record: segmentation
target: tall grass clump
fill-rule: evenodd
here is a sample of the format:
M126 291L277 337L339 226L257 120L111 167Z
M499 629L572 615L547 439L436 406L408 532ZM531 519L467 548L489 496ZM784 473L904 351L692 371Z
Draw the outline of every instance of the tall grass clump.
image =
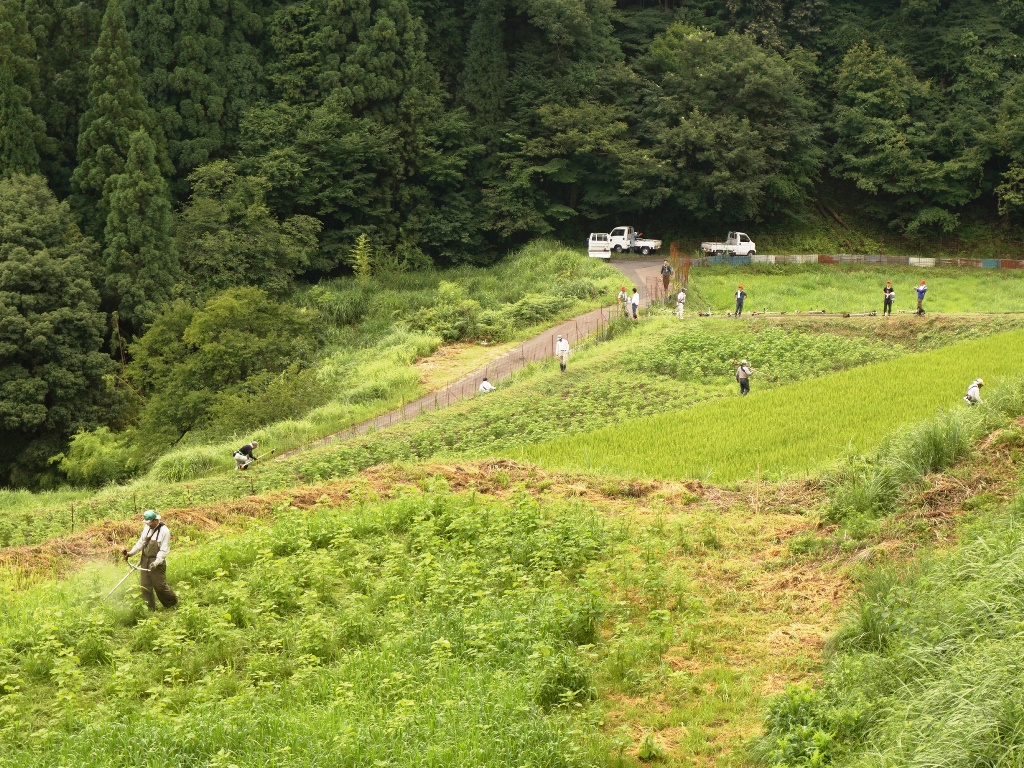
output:
M908 572L882 570L869 576L862 595L832 642L823 686L817 690L794 688L772 702L766 717L766 733L754 749L761 764L777 766L931 766L935 768L1018 765L1024 750L1024 709L1021 705L1020 683L1024 668L1024 636L1021 632L1020 607L1024 592L1024 504L1019 497L1000 513L966 529L956 550L927 557Z
M385 503L367 502L352 509L279 510L276 525L171 554L169 576L182 601L176 610L147 614L133 590L106 602L100 599L123 571L110 565L56 584L8 596L0 605L0 744L5 768L137 764L140 748L163 765L309 766L540 765L570 768L603 764L603 740L585 704L594 696L591 674L579 647L597 642L606 600L589 569L609 555L610 538L597 518L571 505L541 505L522 496L501 503L451 495L441 487Z
M852 460L829 478L830 500L826 514L828 520L835 522L854 516L877 517L894 511L907 490L917 486L926 475L947 469L968 456L980 437L1005 424L1024 410L1024 377L1017 377L999 385L982 406L944 411L887 439L872 456Z

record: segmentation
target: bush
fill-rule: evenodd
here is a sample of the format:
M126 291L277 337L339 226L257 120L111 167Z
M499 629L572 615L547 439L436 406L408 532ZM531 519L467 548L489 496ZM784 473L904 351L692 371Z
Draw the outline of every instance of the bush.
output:
M59 460L59 467L73 485L96 487L125 480L136 472L138 464L134 451L130 446L132 434L114 435L108 427L101 427L92 432L82 431L72 437L67 453L54 458Z

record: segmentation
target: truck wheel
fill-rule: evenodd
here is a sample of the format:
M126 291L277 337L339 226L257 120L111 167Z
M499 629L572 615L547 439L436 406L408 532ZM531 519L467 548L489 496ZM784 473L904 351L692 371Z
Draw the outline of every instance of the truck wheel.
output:
M651 251L650 247L644 246L640 248L640 254L644 256L650 255Z
M752 257L756 255L756 251L752 250L748 252L748 256Z
M618 254L622 252L622 248L621 245L615 244L617 245L613 246L613 251Z

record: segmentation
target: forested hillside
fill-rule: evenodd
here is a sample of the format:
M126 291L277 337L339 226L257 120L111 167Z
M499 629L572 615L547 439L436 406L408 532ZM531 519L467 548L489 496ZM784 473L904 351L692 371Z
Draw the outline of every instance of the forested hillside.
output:
M531 238L550 233L574 242L586 231L629 222L666 237L765 224L781 232L815 211L852 212L871 227L900 234L969 234L975 225L1012 227L1024 212L1024 0L918 0L830 3L819 0L699 0L654 4L589 0L0 0L0 484L35 485L56 483L54 462L77 431L132 429L161 402L168 412L140 440L172 444L203 425L192 417L214 407L207 389L170 396L172 371L191 370L212 388L275 393L281 404L306 385L302 370L319 352L325 316L302 287L337 275L401 274L466 264L487 264ZM550 285L563 276L554 303L586 298L565 271L542 277ZM292 404L273 413L296 415Z

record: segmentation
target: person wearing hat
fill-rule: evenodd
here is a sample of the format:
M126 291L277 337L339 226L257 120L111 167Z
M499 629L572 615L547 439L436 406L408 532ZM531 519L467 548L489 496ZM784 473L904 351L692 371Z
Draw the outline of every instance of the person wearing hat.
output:
M923 307L923 303L927 289L926 282L925 280L921 280L919 285L916 289L917 295L917 314L921 315L925 314Z
M255 460L255 451L258 447L258 442L254 441L247 444L236 451L233 455L236 465L236 470L244 469Z
M886 281L885 287L883 289L883 316L887 315L891 316L893 300L894 300L894 289L892 288L891 281Z
M681 320L683 317L686 298L686 292L685 288L681 287L677 295L677 315Z
M618 295L617 299L625 317L629 317L629 297L626 290L626 286L623 285Z
M984 386L984 381L980 377L972 382L968 389L964 399L969 405L977 405L982 403L982 399L980 393L980 388Z
M663 283L663 288L667 296L671 277L673 270L666 259L660 269L660 272Z
M735 295L736 304L735 317L739 317L741 315L744 301L747 295L742 285L739 285Z
M740 361L735 373L735 376L740 385L740 393L742 397L750 392L749 382L749 378L753 371L750 367L748 361L744 359Z
M554 352L559 361L561 373L565 373L570 349L568 341L558 334Z
M146 510L143 515L144 523L143 529L138 541L131 550L121 550L126 560L135 554L141 552L140 567L140 592L150 610L155 610L154 594L165 608L174 607L178 602L178 598L166 581L166 558L169 552L170 532L157 513L153 510Z

